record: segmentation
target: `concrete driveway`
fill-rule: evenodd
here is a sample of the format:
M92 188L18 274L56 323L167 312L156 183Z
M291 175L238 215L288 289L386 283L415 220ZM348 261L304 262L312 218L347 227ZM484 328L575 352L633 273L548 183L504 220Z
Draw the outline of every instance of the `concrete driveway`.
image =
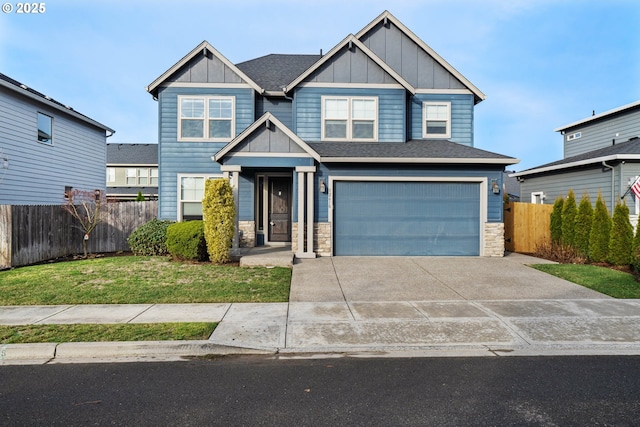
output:
M372 301L381 302L406 301L463 300L467 301L482 300L565 299L601 299L607 296L531 268L526 264L548 263L548 261L519 254L510 254L503 258L463 257L327 257L310 260L298 260L293 269L290 302L335 302Z

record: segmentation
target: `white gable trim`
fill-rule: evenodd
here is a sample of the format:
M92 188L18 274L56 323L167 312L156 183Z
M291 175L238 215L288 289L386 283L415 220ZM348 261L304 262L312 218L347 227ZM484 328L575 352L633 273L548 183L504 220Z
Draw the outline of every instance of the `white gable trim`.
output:
M523 177L534 174L565 169L580 166L610 161L625 160L640 160L640 154L615 154L617 155L612 155L572 162L559 164L545 167L541 167L519 172L517 173L509 174L509 177Z

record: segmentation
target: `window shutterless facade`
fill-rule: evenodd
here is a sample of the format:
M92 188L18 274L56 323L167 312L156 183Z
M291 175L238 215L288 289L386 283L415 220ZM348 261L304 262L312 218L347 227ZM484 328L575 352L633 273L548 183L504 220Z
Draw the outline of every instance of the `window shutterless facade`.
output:
M325 96L321 98L322 106L322 132L321 139L325 141L377 141L378 135L378 101L377 97L335 97Z
M204 196L205 179L221 178L221 175L206 175L180 174L178 177L178 221L184 221L202 219L202 200Z
M53 121L52 117L42 113L37 112L37 124L38 128L37 133L37 140L42 143L50 145L53 143L52 139Z
M178 96L178 141L187 141L229 142L235 134L235 97L223 96Z
M451 138L451 102L423 102L423 138Z

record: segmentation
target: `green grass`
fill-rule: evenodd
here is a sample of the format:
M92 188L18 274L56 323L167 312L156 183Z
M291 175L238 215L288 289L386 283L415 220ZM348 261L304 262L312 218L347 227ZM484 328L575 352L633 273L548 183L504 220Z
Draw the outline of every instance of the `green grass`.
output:
M530 266L539 270L605 294L615 298L640 298L640 284L633 275L604 267L580 264L538 264Z
M216 323L159 323L157 324L111 324L105 325L101 324L39 325L0 326L0 344L29 343L95 342L108 341L146 341L169 340L207 340L217 325Z
M272 268L245 268L204 263L190 263L176 262L164 257L149 257L121 256L29 266L0 272L0 305L108 304L160 303L265 302L288 302L291 274L291 269L278 267Z

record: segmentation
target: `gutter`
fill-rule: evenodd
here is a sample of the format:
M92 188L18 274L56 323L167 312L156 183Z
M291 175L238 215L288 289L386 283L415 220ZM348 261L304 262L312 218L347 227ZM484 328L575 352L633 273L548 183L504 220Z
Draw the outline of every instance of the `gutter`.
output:
M615 182L615 177L614 175L615 171L615 167L608 165L604 159L601 163L604 168L607 168L611 170L611 215L613 215L613 212L615 207L613 204L614 200Z

